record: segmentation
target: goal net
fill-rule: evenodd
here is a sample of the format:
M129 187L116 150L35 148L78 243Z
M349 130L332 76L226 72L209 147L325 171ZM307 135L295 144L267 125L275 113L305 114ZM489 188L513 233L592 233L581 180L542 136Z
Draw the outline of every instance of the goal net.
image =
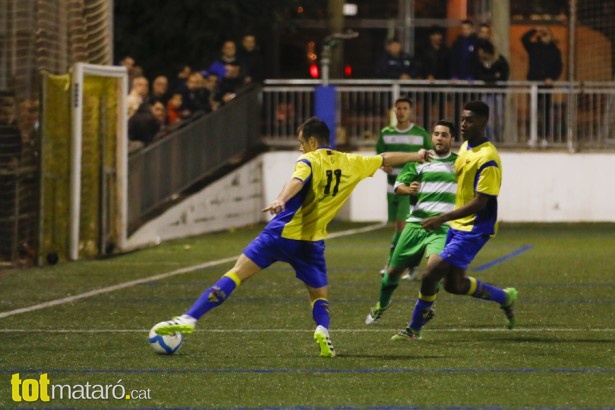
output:
M41 156L42 171L41 204L41 225L40 255L51 263L61 259L79 259L112 253L117 246L121 247L126 235L126 151L127 145L126 116L127 75L124 68L77 63L70 76L46 76L44 82L43 130Z

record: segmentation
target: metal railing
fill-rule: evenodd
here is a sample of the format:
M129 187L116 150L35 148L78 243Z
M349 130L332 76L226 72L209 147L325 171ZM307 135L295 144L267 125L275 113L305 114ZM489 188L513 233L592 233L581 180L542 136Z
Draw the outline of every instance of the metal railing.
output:
M133 231L144 221L144 217L158 209L186 189L223 165L232 158L247 151L252 147L260 143L258 128L260 114L259 89L253 88L238 95L233 101L214 112L197 119L160 140L129 156L128 199L128 222L129 232Z
M490 106L491 112L487 134L498 146L516 148L563 148L573 151L585 148L602 149L615 147L615 82L557 82L550 88L534 82L502 82L498 83L409 80L392 81L388 80L333 80L331 85L336 87L337 103L337 124L336 137L337 143L357 146L374 144L381 128L390 123L391 114L390 110L395 99L402 95L410 97L414 103L414 122L427 128L439 119L451 120L457 124L463 103L473 99L483 100ZM263 89L263 140L270 145L296 145L295 128L313 113L314 87L321 85L320 80L267 80Z

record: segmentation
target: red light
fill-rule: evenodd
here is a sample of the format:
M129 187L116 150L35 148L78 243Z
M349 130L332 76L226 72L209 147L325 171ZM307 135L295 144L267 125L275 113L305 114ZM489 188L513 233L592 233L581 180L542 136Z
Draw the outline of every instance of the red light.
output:
M352 66L350 65L345 65L344 68L344 76L347 77L351 77L352 75Z
M302 14L304 12L304 8L302 6L298 6L297 8L297 12L298 14Z
M319 78L319 68L317 64L311 64L309 67L309 73L310 77L315 79L318 78Z

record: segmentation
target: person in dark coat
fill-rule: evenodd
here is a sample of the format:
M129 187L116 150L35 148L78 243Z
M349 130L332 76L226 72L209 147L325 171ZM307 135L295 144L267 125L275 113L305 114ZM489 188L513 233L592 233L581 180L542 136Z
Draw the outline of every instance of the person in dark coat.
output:
M523 35L521 41L528 54L529 63L527 76L527 80L542 82L542 88L551 88L554 82L561 76L563 68L563 64L561 52L553 40L553 33L548 27L537 27L530 30ZM554 137L553 132L552 103L552 93L538 93L538 112L541 113L539 118L542 125L540 129L543 138L548 139Z
M387 41L385 54L380 61L377 67L377 78L394 79L409 79L418 77L418 69L413 62L410 56L406 53L402 51L401 43L396 39L392 39Z
M489 41L481 40L478 46L478 50L479 62L477 68L477 80L484 81L488 89L499 88L504 88L505 86L501 84L497 85L494 83L508 81L510 73L510 69L509 64L505 57L497 53L494 45ZM504 96L502 92L487 91L481 96L481 100L485 101L489 107L491 113L486 130L486 135L489 140L494 141L503 141L504 125Z
M430 80L446 80L450 78L450 50L444 42L444 33L442 28L434 25L429 32L429 40L423 49L420 55L421 69L421 77ZM434 120L438 120L445 117L446 93L436 91L427 94L428 99L425 103L423 110L423 126L430 127ZM433 119L432 117L432 106L437 106L438 110ZM434 84L433 88L438 87Z

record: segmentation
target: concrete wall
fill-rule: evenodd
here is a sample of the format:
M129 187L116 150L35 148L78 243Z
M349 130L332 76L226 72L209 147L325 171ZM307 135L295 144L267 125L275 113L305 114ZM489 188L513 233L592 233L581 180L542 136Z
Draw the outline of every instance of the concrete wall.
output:
M164 241L218 231L234 227L246 226L263 221L261 211L263 203L263 169L264 157L260 156L244 165L240 168L172 207L162 214L141 227L128 238L127 245L123 251L157 244ZM284 168L281 162L275 161L280 168Z
M500 152L503 165L503 182L499 202L499 219L508 222L569 222L592 221L615 221L615 165L615 154L589 154ZM386 179L383 172L378 171L375 176L360 183L339 215L342 219L356 221L386 221ZM276 159L268 165L273 169L279 167L279 176L284 180L283 173L287 172L287 179L290 173L288 164L293 163L296 153L278 153ZM275 198L283 182L265 198L265 202ZM270 177L264 175L265 181Z
M615 154L518 153L512 152L501 152L503 167L503 183L499 200L499 219L508 222L552 222L615 221L615 168L610 161L615 162ZM162 241L253 224L268 219L260 210L275 198L291 175L299 152L274 152L264 154L170 209L156 219L143 226L129 238L128 249L139 247ZM374 176L361 182L339 214L340 219L354 221L386 221L386 178L384 172L378 171Z

